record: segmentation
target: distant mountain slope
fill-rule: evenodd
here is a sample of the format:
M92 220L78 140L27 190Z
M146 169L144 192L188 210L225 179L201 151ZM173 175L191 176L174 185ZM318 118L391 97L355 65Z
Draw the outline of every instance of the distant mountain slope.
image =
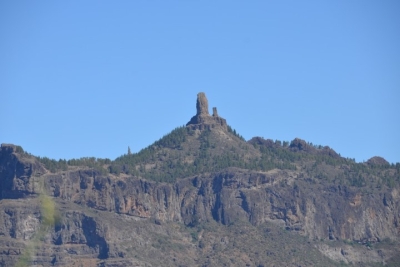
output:
M214 107L212 116L208 112L208 102L204 94L200 93L197 99L197 113L186 126L177 128L139 153L123 155L115 160L90 158L57 161L31 155L18 146L3 143L0 149L0 266L257 266L400 266L400 164L388 164L383 158L375 157L362 164L342 157L329 147L316 146L297 138L289 143L255 137L247 142L222 119Z

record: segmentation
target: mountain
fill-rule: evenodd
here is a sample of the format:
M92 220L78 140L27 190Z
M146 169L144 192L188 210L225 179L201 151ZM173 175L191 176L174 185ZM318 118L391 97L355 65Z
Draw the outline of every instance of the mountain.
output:
M196 113L185 126L179 127L138 153L128 153L114 160L90 158L57 161L52 159L36 157L24 151L22 147L10 144L2 144L0 150L0 266L316 266L400 266L400 164L390 164L381 157L374 157L362 164L341 156L329 147L317 146L297 138L288 143L255 137L247 142L219 116L216 108L209 115L207 98L203 92L197 95Z

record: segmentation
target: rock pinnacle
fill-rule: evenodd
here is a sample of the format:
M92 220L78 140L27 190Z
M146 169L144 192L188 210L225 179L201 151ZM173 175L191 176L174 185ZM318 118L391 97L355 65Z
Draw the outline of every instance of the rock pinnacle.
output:
M221 127L227 131L227 125L226 120L218 116L217 108L215 106L213 109L213 114L214 115L210 116L208 108L208 101L205 93L201 92L197 94L197 98L196 107L197 111L196 115L192 117L190 121L186 124L193 129L199 129L199 130L215 128L216 127Z
M202 115L200 114L209 115L208 106L208 101L206 97L205 93L201 92L197 94L197 104L196 102L197 114L195 115Z

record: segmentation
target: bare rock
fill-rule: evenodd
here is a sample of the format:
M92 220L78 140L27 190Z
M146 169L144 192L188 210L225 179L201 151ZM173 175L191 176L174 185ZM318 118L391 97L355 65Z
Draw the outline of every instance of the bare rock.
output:
M178 222L193 227L202 223L215 221L225 225L232 225L237 222L246 221L256 226L271 223L306 236L313 240L351 240L361 244L374 243L387 239L398 241L400 237L399 233L400 195L397 188L365 195L356 188L337 185L313 184L297 177L295 188L286 182L299 173L276 169L266 172L253 171L236 168L229 168L213 173L205 173L181 179L172 184L161 183L130 177L126 179L106 176L94 170L81 168L53 174L47 172L41 175L43 190L55 204L61 215L43 238L43 251L36 251L37 256L30 260L42 266L71 266L79 260L104 261L104 266L136 266L131 261L140 261L133 255L149 251L151 234L143 234L159 231L172 222ZM38 177L34 172L43 171L36 159L15 153L6 146L0 153L1 180L0 197L0 264L3 256L4 264L0 266L13 266L17 261L25 243L34 239L42 224L44 212L40 205L40 198L35 198ZM353 254L347 246L342 249L318 248L321 252L335 260L378 262L388 257L379 254L363 257L368 248ZM218 246L226 248L235 242L224 238ZM302 150L306 144L298 139L296 147ZM253 139L259 143L269 144L269 140ZM146 266L140 262L137 266ZM171 263L164 266L175 266Z
M209 115L208 106L208 101L206 97L205 93L201 92L197 94L197 104L196 102L197 114L195 115L200 115L204 114L205 115Z
M39 183L37 177L46 172L42 165L32 156L23 152L23 149L19 146L6 144L2 144L0 150L0 200L4 198L18 198L38 193Z
M217 108L215 106L213 109L213 114L211 117L208 110L208 101L206 97L205 93L201 92L197 94L197 99L196 106L197 112L195 116L191 118L191 119L187 124L187 126L194 130L197 129L199 130L210 129L217 127L227 130L227 125L226 120L218 116Z
M219 117L218 116L217 108L215 107L213 107L213 115L211 116L215 117Z

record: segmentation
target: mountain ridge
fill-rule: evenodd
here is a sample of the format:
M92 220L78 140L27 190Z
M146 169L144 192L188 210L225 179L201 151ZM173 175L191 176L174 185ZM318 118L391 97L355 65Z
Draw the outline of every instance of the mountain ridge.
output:
M388 164L382 157L374 157L362 164L341 156L329 147L316 146L297 138L289 143L254 137L247 142L222 119L215 108L212 116L208 112L208 102L204 93L199 93L196 105L197 112L187 125L177 128L138 153L128 153L114 160L90 158L58 161L32 156L17 145L2 144L0 150L0 237L0 266L32 266L39 264L46 266L69 266L74 265L95 266L320 266L398 266L400 259L400 164Z

